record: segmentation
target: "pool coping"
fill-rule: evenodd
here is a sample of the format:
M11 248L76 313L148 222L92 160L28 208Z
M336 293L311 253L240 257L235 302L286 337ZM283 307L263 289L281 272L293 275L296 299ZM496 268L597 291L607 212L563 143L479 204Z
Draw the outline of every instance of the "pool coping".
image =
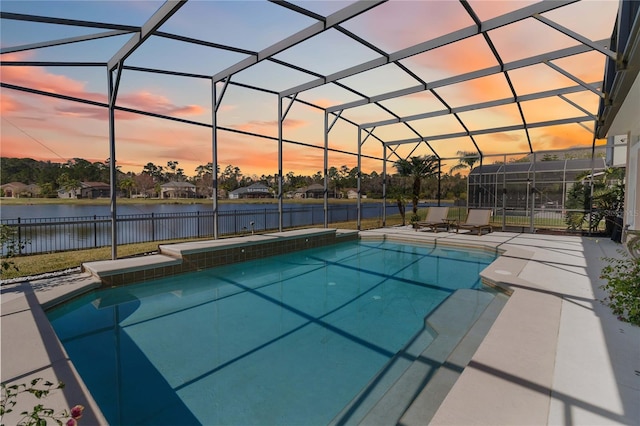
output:
M89 273L101 281L103 287L111 287L132 284L204 269L262 258L335 243L339 241L354 240L358 238L357 231L316 228L310 228L305 230L293 230L273 233L221 239L179 243L158 246L158 252L147 256L124 259L89 262L82 265L82 271Z
M378 237L415 242L429 242L448 247L461 246L499 252L501 256L481 273L482 282L504 290L510 297L476 352L432 418L433 424L547 424L563 415L556 406L554 395L560 393L553 387L559 376L573 374L559 369L558 357L565 345L561 339L563 323L571 305L566 305L566 297L557 292L543 289L539 283L531 283L531 269L541 264L539 248L528 250L515 243L519 235L531 239L536 237L528 234L494 233L481 236L470 236L463 234L414 232L404 228L386 228L378 230L359 232L360 239ZM24 382L37 376L53 381L62 380L68 385L63 390L49 396L46 402L53 407L67 408L79 403L87 407L83 420L88 424L107 424L101 413L56 336L45 314L45 309L77 295L104 285L97 277L86 271L66 276L13 284L2 284L2 382ZM615 414L605 409L597 410L588 405L592 415L608 415L615 423L628 424L630 418L639 418L638 413ZM423 424L418 396L399 424ZM632 384L620 397L624 403L640 397L640 386ZM637 331L618 321L607 327L618 327L630 336L640 336ZM611 387L600 386L590 392L610 394ZM632 358L638 353L635 347L626 347ZM548 237L541 245L555 243ZM624 364L637 361L624 358ZM617 344L626 343L618 339ZM601 345L607 341L593 343ZM15 410L20 411L20 403Z

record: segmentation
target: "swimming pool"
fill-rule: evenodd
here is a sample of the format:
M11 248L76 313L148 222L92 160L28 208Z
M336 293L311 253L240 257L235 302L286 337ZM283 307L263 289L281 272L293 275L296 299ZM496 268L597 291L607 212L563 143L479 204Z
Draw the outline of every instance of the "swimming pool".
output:
M360 241L343 243L155 280L139 284L93 292L48 312L51 323L77 369L110 424L174 425L179 424L213 424L318 425L331 423L341 411L418 332L427 337L423 344L429 344L429 333L425 333L425 317L458 288L481 288L479 274L496 256L482 252L453 250L385 241Z

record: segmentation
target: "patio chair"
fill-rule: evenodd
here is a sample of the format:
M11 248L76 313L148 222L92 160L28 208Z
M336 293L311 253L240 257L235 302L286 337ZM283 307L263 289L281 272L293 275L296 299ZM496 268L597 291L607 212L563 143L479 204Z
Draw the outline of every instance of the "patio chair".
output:
M439 227L444 227L448 231L451 224L447 219L449 207L429 207L428 211L427 216L424 221L420 221L416 223L416 229L418 230L426 228L431 230L436 233Z
M461 223L456 226L456 233L458 233L460 229L472 231L477 231L478 235L482 235L482 231L486 229L488 233L492 232L492 226L490 225L490 221L492 210L488 209L469 209L467 217L465 222Z

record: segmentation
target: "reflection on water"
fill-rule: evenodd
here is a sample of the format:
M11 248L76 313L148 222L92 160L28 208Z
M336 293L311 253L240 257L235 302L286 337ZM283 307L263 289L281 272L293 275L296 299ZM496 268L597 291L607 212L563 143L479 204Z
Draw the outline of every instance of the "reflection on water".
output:
M16 227L17 237L26 243L21 253L27 254L102 247L111 245L112 231L109 206L99 205L77 205L58 204L32 206L26 205L2 207L2 222ZM117 215L118 219L117 236L118 244L124 244L190 238L203 238L212 237L214 233L214 219L211 204L141 204L118 206ZM220 204L218 219L218 236L277 230L279 226L278 204L235 204ZM284 228L324 225L324 206L320 204L285 204L281 221ZM356 221L358 213L357 204L329 204L328 219L330 223ZM363 219L382 217L382 203L364 203L360 212Z

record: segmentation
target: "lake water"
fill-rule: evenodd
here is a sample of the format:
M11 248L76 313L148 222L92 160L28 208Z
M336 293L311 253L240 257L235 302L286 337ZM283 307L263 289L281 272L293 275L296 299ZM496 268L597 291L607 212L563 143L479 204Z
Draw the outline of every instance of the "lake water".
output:
M61 203L50 205L11 205L2 207L0 217L2 223L14 227L18 239L26 243L20 253L31 254L109 246L112 238L112 230L109 205L82 205ZM123 244L193 238L213 237L215 221L212 212L213 204L128 204L117 207L117 244ZM219 236L268 232L279 229L278 204L262 204L226 203L219 205L217 228ZM282 223L283 228L300 227L324 227L324 204L287 203L283 206ZM357 203L329 203L328 220L330 224L357 220ZM365 219L382 218L382 203L362 203L361 217ZM397 206L388 205L390 215L397 213Z
M39 218L84 217L91 216L110 216L110 205L90 205L62 204L32 205L3 205L0 209L0 219ZM213 208L212 204L169 204L123 204L117 206L117 215L125 215L146 214L211 212ZM223 203L218 205L220 212L225 212L257 210L278 210L278 204ZM323 211L323 204L288 203L283 206L284 210L308 208ZM363 218L366 218L365 213L371 211L381 212L382 202L377 203L363 203ZM356 203L349 204L329 204L329 209L348 209L356 213ZM396 203L387 203L388 214L398 214ZM420 203L420 207L425 207L429 205ZM410 202L407 207L408 212L411 207ZM378 206L372 210L372 205Z
M89 205L63 204L31 205L3 205L0 211L0 219L31 218L51 218L97 216L110 216L110 205ZM117 205L117 214L119 215L178 213L211 212L213 208L212 204L203 204L199 203L189 204L168 204L127 204ZM267 204L225 203L218 206L220 212L239 210L244 211L249 210L278 209L278 204ZM285 204L284 209L298 208L307 206L311 204ZM311 205L322 209L322 204Z

